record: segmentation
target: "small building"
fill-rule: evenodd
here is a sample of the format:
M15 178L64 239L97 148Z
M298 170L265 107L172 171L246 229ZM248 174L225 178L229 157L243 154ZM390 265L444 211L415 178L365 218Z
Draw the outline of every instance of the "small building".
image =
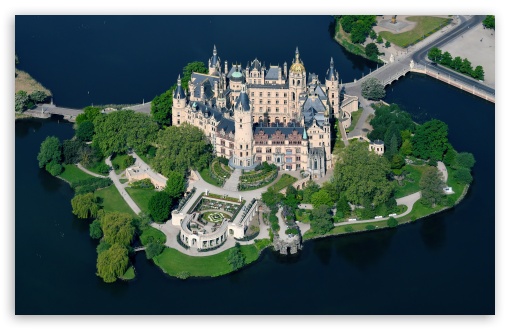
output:
M382 156L384 153L384 142L381 140L376 140L372 142L370 142L369 146L369 150L375 152L377 155Z
M153 172L152 170L148 168L143 169L139 166L135 165L130 167L125 170L125 174L128 181L130 183L144 179L150 179L151 183L154 185L155 189L160 191L164 189L166 185L167 178L162 175L158 173Z

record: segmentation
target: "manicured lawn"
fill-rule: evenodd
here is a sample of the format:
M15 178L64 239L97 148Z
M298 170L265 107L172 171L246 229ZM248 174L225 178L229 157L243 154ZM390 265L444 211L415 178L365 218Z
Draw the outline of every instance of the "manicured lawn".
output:
M311 210L302 210L302 214L300 216L296 211L296 220L301 222L304 223L310 223L310 220Z
M288 174L283 174L281 177L272 187L277 192L283 189L297 181L298 179Z
M159 241L164 244L166 241L166 235L161 231L153 227L148 227L150 228L145 229L140 236L140 239L143 246L147 245L149 237L153 237L154 241Z
M79 181L82 180L93 178L94 177L86 173L79 169L76 165L72 164L67 164L69 165L63 165L63 166L65 170L58 176L60 177L71 183L71 184Z
M149 214L149 209L148 205L150 200L152 196L156 194L157 192L156 190L131 188L127 187L126 191L131 197L138 206L144 213Z
M90 171L95 173L101 175L107 176L109 174L107 173L101 173L98 169L98 168L101 164L105 163L105 159L101 159L101 160L94 164L88 165L90 166L85 166L82 164L84 167Z
M112 165L116 165L115 164L119 166L119 169L114 171L118 174L125 170L124 161L129 156L124 154L125 155L117 155L115 158L111 159L112 163Z
M413 17L408 17L407 20L417 23L413 30L397 34L394 34L388 31L381 31L379 34L382 38L391 42L399 46L404 48L420 39L433 31L437 28L444 24L448 24L448 19L435 17L425 16L417 16Z
M166 273L172 276L175 276L182 272L188 272L190 276L201 277L214 277L224 275L231 272L231 266L228 264L227 259L230 249L215 255L202 257L192 257L181 253L174 249L166 247L162 253L153 259L156 265L157 265ZM250 245L241 245L241 252L245 255L246 265L258 259L259 251L255 244Z
M100 197L102 200L101 204L104 210L112 212L115 211L122 212L130 214L134 216L135 214L127 204L122 197L115 186L116 185L110 185L112 186L95 191L94 194L96 197Z
M130 266L126 271L121 277L121 279L126 280L131 280L135 278L135 272L133 266Z
M209 168L205 168L199 172L201 177L207 182L211 184L216 186L221 187L223 186L223 182L221 182L218 180L217 180L210 175L210 171Z
M351 118L351 124L347 130L350 131L354 130L355 127L360 118L363 111L362 107L361 109L360 107L358 110L351 113L352 117Z
M421 166L409 165L403 166L403 170L408 171L409 173L406 178L409 178L413 180L413 182L409 182L405 178L403 182L404 184L403 186L399 186L395 180L395 198L400 198L414 193L420 191L419 183L422 175L428 166L428 165Z
M453 170L449 167L447 167L448 173L447 185L453 188L454 194L450 195L451 196L456 200L460 197L465 187L466 186L462 184L458 184L453 178Z

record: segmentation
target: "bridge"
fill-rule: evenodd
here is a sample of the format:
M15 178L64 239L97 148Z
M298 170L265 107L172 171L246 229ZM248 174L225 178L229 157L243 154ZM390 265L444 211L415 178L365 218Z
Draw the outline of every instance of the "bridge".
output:
M147 248L144 246L139 246L137 248L136 246L133 250L136 252L143 251Z

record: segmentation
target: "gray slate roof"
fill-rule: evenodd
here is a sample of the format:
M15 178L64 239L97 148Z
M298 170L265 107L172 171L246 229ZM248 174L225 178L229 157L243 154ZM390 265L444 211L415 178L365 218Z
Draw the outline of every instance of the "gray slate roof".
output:
M293 133L294 130L296 130L298 134L304 135L304 127L256 127L254 131L254 134L258 134L261 130L262 131L270 137L273 134L278 130L287 137L288 135Z
M234 135L235 131L235 123L233 120L225 118L222 118L217 127L216 131L220 132L218 131L224 130L226 134L229 134L231 131Z
M178 98L179 95L180 99L184 99L186 97L185 94L184 90L181 85L178 85L176 89L174 91L173 98Z
M192 83L195 87L194 93L194 97L199 98L200 96L200 86L204 84L204 93L206 99L211 99L214 95L214 81L218 81L218 84L220 78L215 76L211 76L203 74L197 73L192 73L190 83Z
M241 109L245 111L249 111L250 109L250 101L248 96L246 92L245 91L241 91L241 92L238 98L237 97L235 108L237 109Z
M265 75L265 79L268 80L276 80L278 79L278 75L279 69L278 67L270 67L266 74Z

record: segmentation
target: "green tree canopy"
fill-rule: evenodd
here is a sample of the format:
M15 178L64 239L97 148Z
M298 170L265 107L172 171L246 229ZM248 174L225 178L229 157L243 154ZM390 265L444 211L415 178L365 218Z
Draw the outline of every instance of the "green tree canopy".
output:
M100 220L96 219L89 225L89 234L91 238L95 239L99 239L102 237L103 233L102 232Z
M453 60L452 59L451 66L454 70L459 71L462 65L462 60L460 56L456 56Z
M109 155L113 153L126 153L130 147L143 153L156 138L159 127L157 123L149 116L145 114L135 112L131 110L123 110L109 113L109 114L98 116L94 121L95 130L94 141L97 144L104 155Z
M116 281L119 277L123 275L127 269L129 263L128 252L127 248L119 244L113 244L109 249L103 252L99 253L96 266L97 270L97 275L102 278L104 282L108 283L112 283Z
M473 179L469 169L467 168L460 168L456 170L455 170L453 174L453 177L456 182L460 184L469 184L471 183Z
M379 35L378 34L376 41L378 44L382 44L383 42L383 38Z
M177 171L185 174L190 168L200 170L208 166L209 162L212 158L211 150L211 146L204 134L203 131L198 128L185 123L180 126L171 126L158 132L156 143L158 149L152 163L154 169L167 177L170 175L170 171Z
M413 149L413 155L423 159L430 159L441 160L449 145L448 136L448 127L444 122L434 119L424 123L424 124L417 127L415 134L412 139Z
M471 74L472 70L473 71L471 62L466 58L464 58L460 67L460 72L462 73Z
M91 141L94 135L94 125L92 121L87 120L78 125L78 127L76 131L76 138L82 141Z
M331 209L326 205L322 205L317 208L313 208L311 215L311 228L313 232L321 235L325 234L330 231L333 227L333 221L331 213Z
M450 53L446 51L442 55L440 64L448 66L451 66L452 64L452 57Z
M235 247L229 250L229 254L227 256L227 261L231 267L232 270L234 271L239 269L245 265L245 257L241 250L240 251L240 247L239 243L236 243Z
M71 201L72 209L72 213L78 217L84 219L92 217L96 217L100 208L96 198L93 193L89 193L85 194L76 195Z
M310 181L312 180L308 181L303 189L303 203L311 203L311 199L312 195L320 190L320 186L314 181Z
M390 217L387 221L387 223L388 227L392 228L398 226L398 222L394 217Z
M442 57L442 52L439 48L435 47L432 47L429 51L428 53L428 57L431 61L436 62L440 62Z
M384 86L382 84L377 78L368 78L361 83L361 93L364 98L372 100L378 100L384 98L385 94Z
M376 40L377 38L377 34L372 28L369 32L369 35L372 40Z
M167 192L158 192L152 196L149 201L148 205L149 211L151 216L155 222L161 222L168 219L170 213L170 209L172 204L172 199Z
M81 123L85 121L89 121L94 122L95 118L101 115L101 108L92 106L88 106L83 109L84 112L76 117L76 124L80 125Z
M154 119L161 125L167 126L171 125L172 114L173 98L173 92L177 85L173 85L170 89L159 95L154 98L151 103L151 114Z
M374 43L369 43L365 48L365 54L370 58L377 59L378 54L379 56L379 51L376 44Z
M386 41L385 46L387 48L389 48L391 45L392 44L388 41Z
M145 251L147 260L148 259L152 259L162 253L164 249L164 245L162 242L154 241L148 244Z
M30 99L35 103L41 103L45 101L48 97L48 96L45 92L41 91L33 91L29 96Z
M480 80L484 80L484 74L485 74L482 66L479 65L478 67L477 65L473 72L473 77L476 79Z
M482 22L485 27L490 29L494 29L495 31L495 16L493 15L487 15L483 21L484 22Z
M458 167L470 169L474 166L475 162L475 161L474 157L472 153L465 152L461 152L456 155L455 162L455 167L459 168Z
M48 163L52 162L57 163L61 163L62 151L62 147L58 138L54 136L48 136L41 144L39 153L37 159L39 163L39 167L42 168Z
M186 185L186 181L185 176L181 173L183 172L173 171L169 171L167 178L167 182L166 184L165 191L170 197L175 199L180 198L183 193L184 193Z
M135 228L133 224L133 220L132 216L126 213L116 212L107 212L100 217L101 224L101 228L103 232L104 236L103 240L112 245L117 244L121 245L126 246L130 244L133 238L135 232Z
M365 144L361 143L351 143L347 148L343 149L340 160L336 164L334 171L333 183L337 188L346 198L349 202L360 205L367 201L372 204L376 205L386 202L390 197L394 188L388 178L390 171L390 165L387 159L369 151Z
M63 142L62 149L63 163L66 164L75 164L79 162L80 162L81 149L85 147L85 143L79 140L74 139L72 140L64 140Z
M388 105L380 105L374 106L375 110L375 117L369 122L373 129L368 135L368 138L372 140L382 140L389 145L394 134L397 140L397 149L402 143L403 138L402 136L402 132L407 132L403 134L409 138L416 128L416 125L411 118L410 114L400 109L398 105L394 104Z
M269 208L271 208L275 206L279 203L284 200L285 197L281 193L277 192L271 187L265 192L261 194L262 200Z
M311 197L311 203L313 204L314 208L318 208L321 205L326 205L329 207L333 206L333 201L332 201L330 196L324 189L320 189L318 192L314 193Z
M15 111L20 112L24 111L29 101L29 97L25 91L24 91L21 90L16 93L15 94Z
M60 174L63 170L63 168L61 164L56 162L57 161L52 161L48 163L45 166L46 171L48 171L51 175L56 176Z
M442 200L444 196L443 187L445 186L442 180L442 174L438 171L436 167L427 166L427 167L423 173L420 182L421 193L422 195L421 199L423 204L434 207L437 204Z

